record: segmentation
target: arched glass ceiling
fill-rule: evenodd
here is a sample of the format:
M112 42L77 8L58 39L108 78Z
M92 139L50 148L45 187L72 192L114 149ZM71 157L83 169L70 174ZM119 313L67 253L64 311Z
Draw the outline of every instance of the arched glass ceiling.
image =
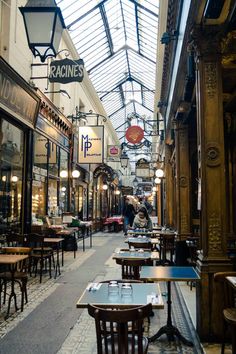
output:
M97 92L117 132L121 143L125 141L123 130L128 127L127 114L136 113L148 120L152 120L153 116L155 81L157 36L159 5L159 0L58 0L57 5L61 8L65 22L75 46L80 56L84 60L86 68ZM136 122L142 126L144 122L140 121ZM147 140L151 142L151 137L147 135Z

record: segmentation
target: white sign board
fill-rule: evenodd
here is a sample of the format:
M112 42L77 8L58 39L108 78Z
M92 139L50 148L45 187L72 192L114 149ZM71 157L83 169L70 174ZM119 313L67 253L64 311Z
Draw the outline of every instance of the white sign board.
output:
M104 126L82 126L84 127L79 127L79 134L78 157L78 162L82 164L98 164L103 163L104 147L103 148L104 134Z

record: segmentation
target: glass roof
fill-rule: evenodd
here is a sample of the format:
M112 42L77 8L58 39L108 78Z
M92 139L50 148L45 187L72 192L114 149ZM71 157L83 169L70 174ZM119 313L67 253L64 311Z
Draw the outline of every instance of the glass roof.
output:
M153 115L155 84L157 37L159 5L159 0L57 0L57 5L61 8L65 22L75 46L80 56L84 61L86 69L111 121L116 129L123 123L123 130L128 127L127 115L132 113L137 114L148 120L153 120ZM121 142L125 142L124 133L120 133L118 128L118 136ZM142 126L142 119L137 123ZM150 135L146 139L151 140Z

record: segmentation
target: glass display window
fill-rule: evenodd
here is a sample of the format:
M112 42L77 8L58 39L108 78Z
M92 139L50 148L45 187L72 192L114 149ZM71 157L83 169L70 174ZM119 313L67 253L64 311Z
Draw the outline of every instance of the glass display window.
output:
M36 175L32 183L32 224L42 224L43 220L43 218L46 214L46 180L44 176Z
M60 149L60 181L59 200L59 213L60 215L68 211L69 189L68 168L69 160L69 156L67 152L62 149Z
M22 211L22 186L23 172L24 132L4 119L0 118L0 218L1 232L10 227L8 226L21 229Z
M58 183L57 179L55 179L49 178L48 183L48 215L51 216L57 216L59 215L58 200Z
M49 175L52 175L58 177L59 165L59 147L54 143L50 141L49 142Z
M40 134L36 133L34 133L34 166L36 166L42 169L47 170L48 158L48 146L49 142L47 138Z

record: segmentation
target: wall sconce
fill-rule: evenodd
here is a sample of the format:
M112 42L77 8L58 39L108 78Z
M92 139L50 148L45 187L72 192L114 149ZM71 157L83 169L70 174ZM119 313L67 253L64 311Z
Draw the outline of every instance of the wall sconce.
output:
M6 182L7 178L6 174L5 176L4 174L2 177L2 182Z
M161 44L168 44L172 41L170 40L174 40L177 39L178 33L178 32L174 30L175 31L170 32L172 33L168 32L164 32L161 38Z
M108 186L105 182L102 187L102 188L105 192L108 188Z
M155 173L156 177L161 178L165 177L164 176L164 171L161 169L157 169Z
M161 184L161 179L157 177L156 177L154 181L156 185L157 184Z
M63 178L67 178L68 176L68 171L66 170L61 170L60 173L60 177Z
M19 179L18 176L14 175L11 177L11 181L15 183L16 181L17 183Z
M75 169L75 170L72 171L72 177L75 178L79 178L80 176L80 171Z
M41 62L45 62L47 57L56 57L62 35L63 29L66 28L62 15L60 8L56 4L54 0L48 0L43 2L42 0L28 0L28 1L25 7L21 7L19 8L24 20L24 23L29 47L35 57L39 56L41 61Z
M115 190L115 195L120 195L121 193L121 191L119 190Z
M155 187L152 187L152 191L154 194L157 190L157 187L153 186Z

